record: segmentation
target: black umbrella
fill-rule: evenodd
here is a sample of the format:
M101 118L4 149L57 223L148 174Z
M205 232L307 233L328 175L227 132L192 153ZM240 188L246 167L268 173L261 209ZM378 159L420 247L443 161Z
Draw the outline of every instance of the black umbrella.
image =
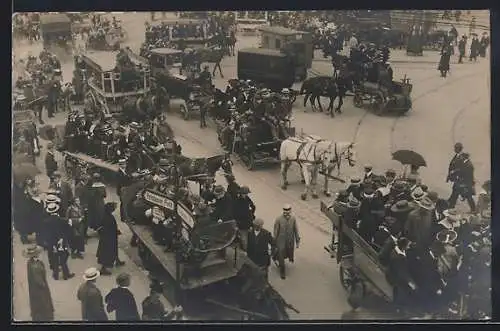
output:
M398 161L404 165L412 165L418 167L426 167L427 165L425 159L420 154L410 150L401 150L397 151L392 154L393 160L394 160Z

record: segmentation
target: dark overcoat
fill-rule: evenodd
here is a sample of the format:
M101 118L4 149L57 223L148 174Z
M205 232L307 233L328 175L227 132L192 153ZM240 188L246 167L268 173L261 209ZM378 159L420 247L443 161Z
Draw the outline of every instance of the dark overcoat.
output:
M81 300L81 305L82 319L85 321L107 321L108 317L104 309L103 299L100 291L93 282L87 281L80 286L77 293L77 297L80 302Z
M51 188L56 190L56 192L57 196L61 199L60 206L59 214L64 217L71 201L73 200L73 192L71 187L70 184L64 181L59 182L61 183L54 183L51 187Z
M108 212L104 214L101 227L98 229L99 235L99 241L96 255L99 264L106 266L112 266L117 259L118 253L118 230L117 223L115 217L110 213Z
M46 268L42 261L30 258L27 263L27 269L29 293L31 316L33 321L54 321L54 309L50 291L46 277Z
M128 288L118 287L113 289L106 295L105 300L107 307L108 312L116 311L116 321L136 321L140 320L136 302L134 296Z
M428 247L432 239L433 226L431 212L424 212L419 208L412 211L408 216L405 226L404 231L404 235L411 241L415 243L421 247Z
M269 248L274 246L273 238L270 232L264 229L261 229L259 234L256 236L254 231L250 230L248 234L247 255L255 264L261 267L267 267L270 265L270 261Z
M104 207L105 203L104 200L106 197L106 189L104 184L100 182L97 182L92 184L93 185L89 188L88 211L88 223L89 227L93 228L97 228L101 225L104 212Z

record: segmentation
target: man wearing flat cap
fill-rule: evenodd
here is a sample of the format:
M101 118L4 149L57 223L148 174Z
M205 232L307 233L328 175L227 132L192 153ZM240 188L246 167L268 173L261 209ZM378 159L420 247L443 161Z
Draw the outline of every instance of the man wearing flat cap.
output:
M347 191L348 195L351 195L358 200L361 200L362 190L363 192L361 185L361 179L358 177L354 177L350 179L350 184L348 187L346 191Z
M248 233L247 256L258 266L259 266L264 273L266 280L268 277L268 271L270 264L270 256L269 252L274 248L274 241L272 236L270 232L263 228L264 222L261 218L256 218L253 223L253 227L251 229Z
M364 168L363 182L369 182L373 180L373 171L372 173L373 168L371 164L366 164L365 163Z
M285 268L285 259L289 259L290 262L294 263L294 253L295 245L298 249L300 241L300 237L296 218L292 214L292 207L287 203L283 208L283 213L275 220L274 227L274 235L276 246L276 253L273 259L277 260L281 278L286 279Z

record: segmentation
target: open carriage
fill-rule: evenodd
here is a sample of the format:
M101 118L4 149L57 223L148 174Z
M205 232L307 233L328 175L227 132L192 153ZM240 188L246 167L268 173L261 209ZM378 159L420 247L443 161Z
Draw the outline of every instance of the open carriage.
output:
M101 109L106 114L116 113L121 112L125 101L131 99L137 99L150 91L150 69L149 64L145 61L141 61L137 57L129 56L130 61L133 67L125 68L118 67L117 58L118 52L109 52L97 51L87 53L81 55L82 62L80 66L81 75L82 79L86 82L89 88L85 98L85 102L88 107L92 109Z
M392 81L392 86L385 96L378 83L374 83L365 81L355 88L353 101L355 106L360 108L364 106L367 101L369 105L378 116L389 112L395 112L399 114L404 114L412 108L411 92L414 85L410 84L410 79L405 76L400 82L396 81Z
M126 210L139 200L143 205L142 210L149 209L152 220L150 224L135 218L128 225L137 239L139 255L145 268L157 279L161 279L166 286L165 291L172 290L174 295L168 295L175 303L182 306L186 315L197 319L238 320L244 319L275 320L288 320L289 316L286 309L289 305L283 299L267 282L259 270L239 248L237 241L237 229L235 221L215 222L207 224L198 223L197 217L187 205L176 196L172 187L164 189L143 183L137 183L122 190L121 201ZM164 229L170 229L174 239L173 244L166 249L161 238L158 238L158 224L163 224Z

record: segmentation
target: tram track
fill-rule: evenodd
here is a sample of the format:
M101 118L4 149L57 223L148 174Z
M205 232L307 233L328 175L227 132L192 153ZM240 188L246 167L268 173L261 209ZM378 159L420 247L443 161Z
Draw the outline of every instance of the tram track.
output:
M425 92L419 95L413 99L413 106L417 100L418 101L426 97L443 89L451 86L466 79L468 79L479 75L483 75L485 73L481 71L482 72L476 72L464 75L452 81L448 81L433 89ZM404 117L400 116L393 119L392 124L390 128L389 145L391 154L396 151L396 144L395 139L396 129L400 121ZM465 108L468 106L464 107Z

